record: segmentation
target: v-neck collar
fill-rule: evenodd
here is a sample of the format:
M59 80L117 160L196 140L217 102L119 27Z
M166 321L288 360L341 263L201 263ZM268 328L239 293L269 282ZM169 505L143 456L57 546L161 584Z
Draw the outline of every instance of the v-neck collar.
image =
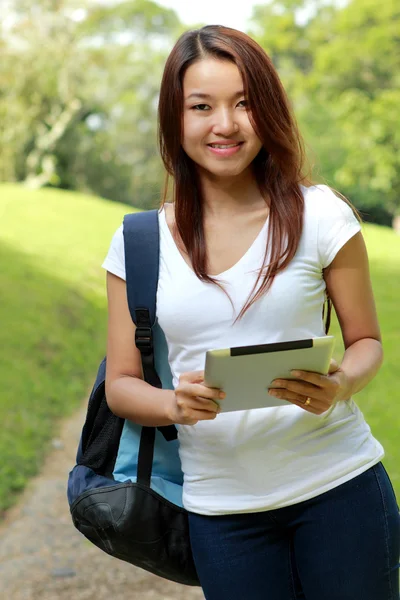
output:
M245 263L248 258L253 252L254 248L258 245L259 240L263 237L264 233L269 221L269 215L268 215L261 229L247 250L237 262L228 269L216 275L212 275L213 278L217 278L226 277L236 270ZM167 222L165 207L163 207L160 212L160 220L170 245L172 248L178 260L180 260L193 276L197 277L191 265L188 264L176 244Z

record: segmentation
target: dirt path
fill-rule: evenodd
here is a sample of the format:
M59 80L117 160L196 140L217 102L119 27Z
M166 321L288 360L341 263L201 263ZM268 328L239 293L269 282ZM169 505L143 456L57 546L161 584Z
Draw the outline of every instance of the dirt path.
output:
M6 600L111 600L155 600L205 600L200 589L178 585L157 577L107 555L87 541L73 526L66 497L66 484L68 473L75 461L75 454L85 413L84 408L64 423L58 439L53 441L54 449L47 459L40 475L31 482L17 506L10 511L0 528L0 597Z

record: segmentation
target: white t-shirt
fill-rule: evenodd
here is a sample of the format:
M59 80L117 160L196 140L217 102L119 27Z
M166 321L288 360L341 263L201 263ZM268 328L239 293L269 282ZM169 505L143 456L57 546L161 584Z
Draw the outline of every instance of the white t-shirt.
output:
M262 511L298 503L323 493L353 478L381 460L384 454L383 448L373 436L354 400L338 403L321 415L315 415L293 405L220 414L214 421L201 421L193 426L178 426L181 459L184 476L183 505L190 511L210 515ZM235 318L250 294L263 259L267 238L267 222L246 254L231 268L219 275L235 307L235 313L227 296L217 286L200 281L178 251L167 224L164 209L160 213L160 267L157 297L157 317L168 342L169 360L175 387L182 372L204 369L206 351L211 348L222 348L285 341L325 335L322 314L325 286L321 270L330 264L341 247L361 229L350 207L324 185L302 188L305 200L304 228L296 255L285 270L276 277L270 290L247 311L242 319L234 324ZM116 231L103 267L125 280L123 232L122 226Z

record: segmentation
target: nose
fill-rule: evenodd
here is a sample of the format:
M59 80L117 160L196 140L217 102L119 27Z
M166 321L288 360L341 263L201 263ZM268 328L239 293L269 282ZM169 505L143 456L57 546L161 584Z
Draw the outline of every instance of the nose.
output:
M233 133L238 132L238 125L235 120L234 115L234 111L226 108L215 112L215 121L213 125L213 133L223 135L229 137Z

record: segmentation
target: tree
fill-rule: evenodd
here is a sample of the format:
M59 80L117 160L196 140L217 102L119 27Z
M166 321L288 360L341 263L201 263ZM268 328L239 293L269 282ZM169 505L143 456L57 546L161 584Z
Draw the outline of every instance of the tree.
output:
M400 122L397 115L400 104L399 74L400 70L400 5L394 0L383 3L377 0L352 0L345 6L339 6L332 2L305 2L294 0L275 0L269 5L256 8L253 17L258 40L273 59L294 105L299 122L314 156L319 158L321 173L326 180L352 198L358 206L364 207L378 203L393 214L400 213ZM307 6L312 8L308 20L300 22L296 14Z
M113 198L145 205L155 201L162 178L162 166L156 150L156 110L159 82L167 50L182 28L174 12L163 8L148 0L127 1L106 5L88 1L78 12L74 0L43 1L33 4L20 0L13 4L13 23L2 35L4 55L0 68L0 113L8 116L0 143L0 156L7 156L7 142L12 139L12 150L2 174L3 179L22 179L31 187L50 185L92 191Z
M380 203L394 214L400 213L400 122L398 116L400 101L399 73L400 69L400 5L393 0L383 3L376 0L354 0L349 5L337 13L332 23L331 39L321 50L315 62L314 83L320 81L319 97L328 103L334 101L336 121L343 136L342 144L345 151L346 159L336 173L336 178L339 184L348 188L357 188L367 196L370 190L372 198L381 197Z

